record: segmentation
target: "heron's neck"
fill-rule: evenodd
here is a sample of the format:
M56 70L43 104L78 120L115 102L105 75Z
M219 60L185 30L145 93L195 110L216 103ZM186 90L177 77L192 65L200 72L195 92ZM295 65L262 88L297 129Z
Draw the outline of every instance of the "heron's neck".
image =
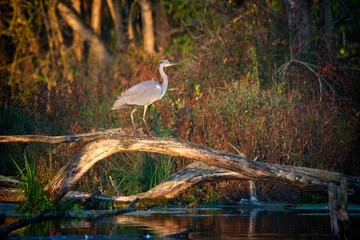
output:
M164 71L164 67L160 67L159 69L161 77L163 78L162 88L161 97L159 98L162 98L166 92L168 85L168 78L165 72Z

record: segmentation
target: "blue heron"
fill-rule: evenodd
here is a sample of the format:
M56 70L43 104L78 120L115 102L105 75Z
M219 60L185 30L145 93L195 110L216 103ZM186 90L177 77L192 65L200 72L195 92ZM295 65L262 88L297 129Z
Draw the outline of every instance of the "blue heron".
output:
M161 99L165 94L168 86L168 78L164 71L165 67L176 65L177 63L170 62L166 59L160 61L159 70L160 74L163 79L163 83L161 84L158 82L153 80L149 80L138 84L130 88L121 94L117 99L113 105L111 109L112 110L123 108L130 106L144 106L143 121L150 135L151 135L145 118L146 114L147 108L150 104L156 101ZM136 107L131 113L131 118L135 133L137 128L135 126L133 114L137 111Z

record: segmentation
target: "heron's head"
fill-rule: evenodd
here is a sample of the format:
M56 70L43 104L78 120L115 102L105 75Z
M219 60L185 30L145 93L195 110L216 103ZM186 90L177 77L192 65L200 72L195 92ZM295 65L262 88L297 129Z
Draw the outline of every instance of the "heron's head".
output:
M177 64L178 63L171 62L167 59L163 59L165 60L161 60L160 63L160 68L163 67L167 67L172 66Z

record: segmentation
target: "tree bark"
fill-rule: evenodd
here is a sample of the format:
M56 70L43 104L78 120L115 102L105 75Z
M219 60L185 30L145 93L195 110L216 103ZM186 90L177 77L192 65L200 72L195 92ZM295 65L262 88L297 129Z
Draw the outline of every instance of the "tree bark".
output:
M92 1L91 14L91 27L94 33L100 38L101 34L101 10L102 0L94 0ZM90 62L93 63L97 61L97 55L96 51L97 51L92 45L89 50L90 52Z
M169 41L170 29L169 22L162 3L162 0L156 0L155 3L154 7L155 15L155 27L156 45L159 52L163 53L168 46L169 45Z
M118 0L107 0L107 2L112 18L114 23L114 27L116 36L116 50L119 50L123 48L124 46L123 31L122 20L119 2Z
M138 151L164 154L183 157L193 159L215 167L238 173L238 177L242 179L261 181L269 181L282 183L305 189L314 190L326 193L330 182L339 183L343 180L347 181L350 195L359 195L360 189L360 177L347 175L339 173L324 170L301 167L271 164L253 161L232 153L225 152L206 147L181 140L170 138L159 138L144 136L137 138L114 129L105 131L65 136L56 136L52 137L48 136L0 136L0 142L23 142L26 140L34 142L44 142L53 143L77 141L93 141L89 143L81 150L71 158L68 162L47 185L46 189L53 199L61 199L85 173L97 162L115 153L130 151Z
M290 43L290 49L291 57L295 56L304 50L307 46L309 42L310 28L310 0L285 0L287 15L289 29L291 38Z
M135 46L135 36L133 24L133 20L134 11L136 3L134 2L133 1L130 5L128 13L127 22L127 34L130 48ZM127 4L127 1L126 2Z
M327 188L328 182L333 181L339 182L343 177L349 180L358 192L360 186L360 182L356 182L359 178L347 176L337 173L321 170L288 166L276 165L272 165L253 161L234 154L224 152L183 141L174 139L161 139L155 138L137 139L125 137L112 138L93 141L87 145L70 160L49 183L46 188L52 198L60 198L64 196L87 170L88 170L98 161L118 152L131 151L141 151L165 154L173 156L179 156L197 160L205 163L211 165L240 173L248 179L255 180L276 181L303 188L307 188L326 192Z
M140 5L141 11L142 23L143 43L144 49L146 53L150 55L155 53L155 46L154 27L152 13L152 9L150 1L146 0L137 0L138 4Z
M67 80L72 81L74 77L72 72L70 68L71 64L72 55L68 53L68 49L64 43L64 39L59 25L58 17L56 12L56 8L57 0L50 0L49 3L48 9L49 23L51 30L51 37L50 41L52 41L53 51L59 51L61 58L61 62L59 61L57 62L57 66L62 66L63 68L63 73Z
M189 188L196 185L204 182L226 180L239 180L248 179L248 177L236 172L231 171L210 166L205 164L201 162L194 162L185 168L173 174L168 178L155 187L146 192L130 196L115 196L107 197L101 196L101 200L109 200L120 203L132 201L137 198L144 199L155 199L161 197L171 199L176 197ZM70 192L65 196L66 198L85 199L90 198L91 194L82 193L76 192Z
M72 44L72 50L75 57L77 61L81 61L83 57L83 50L84 48L83 43L81 39L81 37L78 32L74 31L73 35ZM75 11L80 15L81 13L81 1L77 0L72 0L72 5Z
M170 199L176 197L187 189L198 184L209 181L232 180L239 180L246 179L249 178L239 173L218 168L207 165L201 162L194 162L185 168L175 173L155 187L146 192L130 196L110 196L112 197L101 196L95 197L101 200L106 200L120 203L133 201L137 198L144 199L155 199L160 197L164 197ZM25 196L21 195L20 189L8 188L4 188L6 183L13 180L4 178L3 183L0 180L0 202L20 202L25 200ZM84 193L69 191L64 198L76 199L80 199L82 200L94 197L91 193ZM14 194L5 194L8 193L13 193L10 191L15 191ZM5 198L1 198L1 196L8 196ZM9 187L15 187L13 184Z
M101 10L102 0L93 0L92 3L91 21L91 26L93 30L96 34L100 36L101 32Z
M95 54L96 58L103 61L109 65L113 61L112 56L108 50L106 49L105 45L98 35L97 35L88 27L83 23L75 11L70 6L60 0L57 5L57 9L58 9L60 14L65 21L74 31L79 33L81 37L84 41L88 41L90 45L92 53Z

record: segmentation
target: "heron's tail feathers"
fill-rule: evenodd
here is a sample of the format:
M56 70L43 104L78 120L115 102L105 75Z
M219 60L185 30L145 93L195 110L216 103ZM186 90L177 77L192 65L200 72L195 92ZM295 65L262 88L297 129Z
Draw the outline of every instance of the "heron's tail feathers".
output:
M124 98L120 97L119 96L111 108L111 110L113 110L121 108L126 108L128 106L126 102L125 103Z

